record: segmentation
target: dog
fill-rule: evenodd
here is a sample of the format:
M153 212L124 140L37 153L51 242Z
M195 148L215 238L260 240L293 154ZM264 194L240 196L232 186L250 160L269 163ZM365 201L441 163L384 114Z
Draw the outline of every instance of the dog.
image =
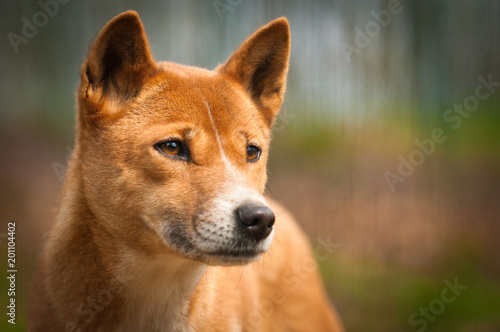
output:
M257 30L224 63L211 70L153 60L143 26L136 12L128 11L113 18L101 31L92 45L81 69L77 100L78 107L75 149L70 160L64 184L61 206L54 226L48 236L34 280L31 298L28 331L343 331L340 319L328 300L307 239L291 216L277 203L263 197L271 129L284 97L290 50L289 22L284 18L277 19Z

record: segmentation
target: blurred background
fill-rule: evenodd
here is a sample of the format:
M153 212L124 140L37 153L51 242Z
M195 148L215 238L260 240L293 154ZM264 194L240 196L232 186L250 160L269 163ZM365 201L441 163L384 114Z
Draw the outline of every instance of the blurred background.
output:
M500 331L500 5L499 1L405 0L362 1L358 0L291 1L209 0L183 1L69 1L41 0L0 2L0 122L0 195L1 219L0 238L2 275L7 275L7 222L17 222L17 321L13 327L2 312L0 330L23 331L26 327L29 284L44 237L54 219L66 164L72 149L75 120L74 92L78 83L80 66L93 39L109 19L123 11L134 8L140 14L156 59L210 68L225 60L236 46L260 26L280 16L287 16L292 30L292 49L286 101L275 125L269 169L269 195L282 202L299 221L322 256L317 257L329 295L337 307L348 331ZM1 278L0 300L4 309L8 301L6 277Z

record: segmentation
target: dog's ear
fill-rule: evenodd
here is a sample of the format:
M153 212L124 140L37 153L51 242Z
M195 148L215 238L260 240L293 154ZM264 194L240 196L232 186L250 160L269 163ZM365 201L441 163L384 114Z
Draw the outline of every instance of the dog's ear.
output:
M79 98L86 106L87 111L86 118L101 117L107 115L97 113L113 113L110 104L116 105L128 102L136 96L147 78L154 74L156 66L150 51L146 35L138 14L134 11L127 11L113 18L100 32L91 47L87 58L82 66Z
M283 98L286 86L286 76L288 68L290 49L290 33L288 21L284 18L279 18L266 25L258 30L251 36L235 51L231 55L224 65L219 66L216 70L222 74L226 75L240 83L249 94L261 111L269 125L271 126L275 117L279 111Z

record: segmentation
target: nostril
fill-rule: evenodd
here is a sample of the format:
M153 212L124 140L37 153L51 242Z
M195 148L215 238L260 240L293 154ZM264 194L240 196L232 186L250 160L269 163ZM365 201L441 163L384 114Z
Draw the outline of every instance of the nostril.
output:
M250 219L247 220L245 215L242 216L240 213L240 219L243 223L244 225L249 227L258 226L260 223L260 217L258 216L250 220Z
M271 233L275 220L275 215L269 207L265 206L250 204L246 204L236 209L236 213L238 222L241 228L251 237L258 241L259 241L265 238Z

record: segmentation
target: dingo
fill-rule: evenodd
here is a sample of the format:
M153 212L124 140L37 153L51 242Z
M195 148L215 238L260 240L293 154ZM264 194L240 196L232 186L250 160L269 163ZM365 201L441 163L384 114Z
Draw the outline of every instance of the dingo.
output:
M170 63L155 63L150 52L144 29L137 13L130 11L113 18L97 36L81 69L81 80L77 93L78 109L76 146L67 171L61 206L56 223L47 240L33 288L28 331L342 331L341 326L325 295L307 239L290 216L280 214L275 222L275 212L283 211L279 205L263 198L271 127L283 100L290 49L289 25L285 18L278 19L259 29L232 54L228 60L213 71Z

